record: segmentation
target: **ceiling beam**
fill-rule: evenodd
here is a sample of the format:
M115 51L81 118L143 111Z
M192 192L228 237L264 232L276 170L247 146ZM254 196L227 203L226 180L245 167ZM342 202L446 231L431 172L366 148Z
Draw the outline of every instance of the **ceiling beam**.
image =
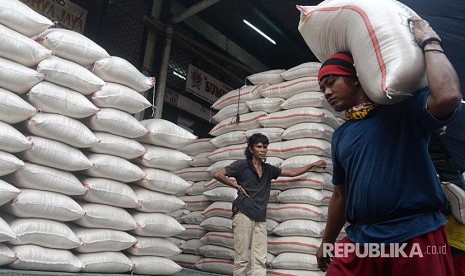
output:
M200 34L206 39L226 52L231 56L235 58L246 66L249 67L251 72L260 72L265 71L270 69L266 65L235 43L229 39L224 35L201 19L197 16L194 15L184 20L185 25L186 24L195 31ZM173 14L180 14L187 9L177 1L172 1L170 11Z
M270 12L259 2L261 1L253 0L249 0L249 2L257 11L259 16L269 24L278 32L287 39L291 41L296 44L296 45L305 49L308 47L303 39L303 38L295 36L287 27L283 24Z
M169 21L172 23L179 23L203 10L220 1L221 0L205 0L193 5L181 13L170 18Z

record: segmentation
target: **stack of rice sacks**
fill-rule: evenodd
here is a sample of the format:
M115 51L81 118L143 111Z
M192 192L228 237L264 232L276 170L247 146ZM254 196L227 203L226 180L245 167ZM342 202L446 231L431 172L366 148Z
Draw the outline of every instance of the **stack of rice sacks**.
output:
M215 137L210 142L218 148L206 157L214 163L206 170L212 175L218 170L238 159L243 159L247 138L254 133L261 133L267 136L269 140L267 163L284 168L294 168L306 165L321 159L325 160L329 166L325 169L317 169L296 177L280 177L272 182L270 202L267 209L268 253L267 263L270 267L266 275L322 275L318 269L315 254L320 243L327 216L327 206L332 193L331 175L332 169L330 140L334 131L344 120L326 102L319 88L317 74L321 64L314 62L308 62L287 70L271 70L246 77L252 84L229 92L215 102L211 107L219 111L211 118L217 124L209 133ZM231 218L231 203L237 194L235 189L217 184L219 188L209 191L216 199L225 198L227 202L216 200L204 212L205 218L210 213L218 213L220 209L224 218ZM229 247L233 249L232 229L230 229ZM233 274L230 266L228 274Z
M164 276L176 273L182 268L165 256L179 253L176 246L171 244L172 252L162 246L166 236L174 235L185 230L167 213L186 205L180 199L173 200L171 189L163 189L155 205L151 202L156 189L152 184L161 178L148 169L153 151L151 143L161 125L163 135L180 134L186 145L197 137L180 132L180 128L164 120L147 120L140 122L131 115L152 106L140 93L153 87L154 80L145 76L126 60L111 56L102 48L81 34L71 31L52 27L52 22L17 0L0 0L0 109L0 149L1 203L0 238L1 244L0 265L7 265L14 269L77 272L148 274L157 271ZM171 186L175 175L163 176L164 185ZM180 182L177 192L190 187L189 183L177 178ZM162 145L159 152L166 152L166 145Z
M210 142L210 138L201 138L179 150L193 157L190 163L190 167L178 170L175 173L182 178L192 183L192 187L186 190L184 194L177 195L186 203L186 208L182 214L181 213L178 219L186 229L182 234L177 236L176 243L182 251L182 254L174 256L172 259L182 266L194 269L202 269L196 266L204 263L204 257L201 253L208 249L201 239L208 233L208 227L203 227L203 223L205 218L201 213L213 202L203 193L209 189L206 185L212 178L207 170L209 166L213 164L206 156L216 149Z
M134 215L138 224L143 224L147 226L136 231L138 243L131 248L130 253L136 255L158 256L163 259L166 267L173 267L174 262L170 258L181 253L175 238L190 230L178 221L180 215L185 214L186 204L178 195L184 194L186 190L192 187L191 183L178 176L175 172L189 167L193 157L179 150L197 140L196 136L171 122L161 119L148 119L140 122L149 130L148 134L137 139L145 147L146 151L143 155L136 159L145 174L145 178L135 183L140 186L134 189L140 204L139 213ZM148 274L155 273L153 270L144 272ZM160 273L161 266L155 270ZM163 263L158 260L159 265ZM148 263L150 259L146 257ZM182 267L176 264L178 268Z

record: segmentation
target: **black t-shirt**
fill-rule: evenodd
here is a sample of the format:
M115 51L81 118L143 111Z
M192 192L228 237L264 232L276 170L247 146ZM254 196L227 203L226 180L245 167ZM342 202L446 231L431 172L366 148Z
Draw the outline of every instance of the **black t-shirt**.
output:
M260 222L266 221L266 212L269 199L272 179L276 179L281 173L281 169L266 163L262 163L262 169L263 171L261 179L252 163L252 160L247 159L245 160L239 160L234 162L225 168L228 177L232 177L236 179L237 183L243 187L246 190L250 197L244 195L240 195L234 200L233 204L245 215L252 220Z

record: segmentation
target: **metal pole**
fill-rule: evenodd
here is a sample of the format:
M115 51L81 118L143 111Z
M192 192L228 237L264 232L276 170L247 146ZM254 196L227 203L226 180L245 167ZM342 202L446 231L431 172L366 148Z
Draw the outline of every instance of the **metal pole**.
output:
M169 66L169 61L172 43L173 27L171 24L165 24L165 45L162 58L161 67L159 77L157 81L156 96L154 118L160 119L162 116L163 107L165 90L166 86L167 77Z
M189 17L210 6L220 1L221 0L204 0L192 6L182 13L176 16L171 17L168 22L165 26L165 45L161 65L160 74L157 83L155 104L156 108L154 114L154 118L162 118L162 114L164 101L164 97L166 86L167 77L169 66L169 59L170 55L173 36L173 24L178 23Z
M158 31L151 28L147 28L148 32L147 36L145 39L145 45L144 58L142 62L142 73L145 75L149 76L149 75L153 76L152 70L153 68L156 52L156 48L158 41L157 37ZM153 1L151 9L151 17L160 20L160 14L162 11L162 1ZM143 110L143 111L136 113L135 116L138 120L143 120L147 111L148 110ZM142 93L148 100L149 94L146 90L145 92ZM154 95L152 95L153 98L149 100L155 105L152 99L154 99ZM156 112L155 111L153 106L152 112ZM147 18L147 15L143 16ZM156 91L150 91L153 93ZM140 20L137 21L140 22Z

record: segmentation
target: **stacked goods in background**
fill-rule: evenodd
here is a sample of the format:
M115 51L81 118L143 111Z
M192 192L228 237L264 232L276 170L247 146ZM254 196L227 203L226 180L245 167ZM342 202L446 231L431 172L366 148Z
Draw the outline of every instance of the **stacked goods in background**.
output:
M148 119L140 122L148 129L148 134L137 139L145 147L146 152L135 161L141 165L145 178L135 183L140 186L134 189L140 204L139 211L136 215L139 219L138 224L145 224L146 227L137 231L138 243L129 250L132 255L146 256L146 261L150 262L149 256L158 256L164 260L165 266L172 267L175 262L169 259L181 253L176 242L183 233L191 231L176 219L185 213L186 203L177 195L184 194L186 190L191 188L192 184L176 175L175 171L189 167L192 157L178 150L196 141L197 137L178 126L168 121L160 119ZM162 266L154 270L145 270L145 274L161 273ZM178 271L172 270L171 274Z
M184 232L184 227L168 214L184 208L185 203L173 195L182 192L192 185L170 172L188 165L191 159L172 152L196 139L194 135L185 132L179 127L163 120L150 120L138 121L132 114L142 111L152 105L139 93L153 87L154 79L145 76L126 60L111 56L102 48L84 36L72 31L52 27L53 23L17 0L0 0L2 14L0 21L0 173L1 200L0 227L0 264L15 269L72 272L152 274L170 275L180 271L181 267L166 257L180 253L179 249L166 238ZM162 160L155 160L165 153Z
M210 188L206 185L212 176L207 172L207 168L214 163L205 157L217 148L210 142L210 138L203 138L195 141L179 150L193 157L188 168L181 169L175 172L179 176L193 185L178 197L186 203L185 212L178 218L186 229L182 234L178 236L176 242L183 253L172 257L172 259L180 265L186 267L193 269L198 269L196 265L204 262L204 254L200 254L210 248L201 240L209 229L203 223L205 218L202 214L205 209L213 202L203 194Z
M317 76L321 63L308 62L287 70L273 70L255 74L246 78L253 84L229 92L216 101L211 107L219 111L211 118L217 124L209 133L214 136L209 142L218 148L205 156L212 164L206 170L211 177L221 168L230 164L236 160L245 158L244 151L247 145L247 138L256 133L261 133L267 136L269 140L267 163L284 168L293 168L303 166L323 158L328 164L328 168L309 172L297 177L280 177L271 183L271 196L267 212L268 250L267 265L270 267L266 275L322 275L317 266L315 254L320 242L325 225L328 203L332 194L331 173L332 168L330 140L334 131L344 120L328 106L318 85ZM207 232L200 240L203 246L210 245L210 251L197 251L203 258L196 263L196 268L207 271L232 275L234 250L231 214L232 202L238 194L233 187L227 187L213 179L204 185L203 200L209 200L213 202L202 212L203 220L200 224ZM207 255L213 251L217 251L216 258Z

